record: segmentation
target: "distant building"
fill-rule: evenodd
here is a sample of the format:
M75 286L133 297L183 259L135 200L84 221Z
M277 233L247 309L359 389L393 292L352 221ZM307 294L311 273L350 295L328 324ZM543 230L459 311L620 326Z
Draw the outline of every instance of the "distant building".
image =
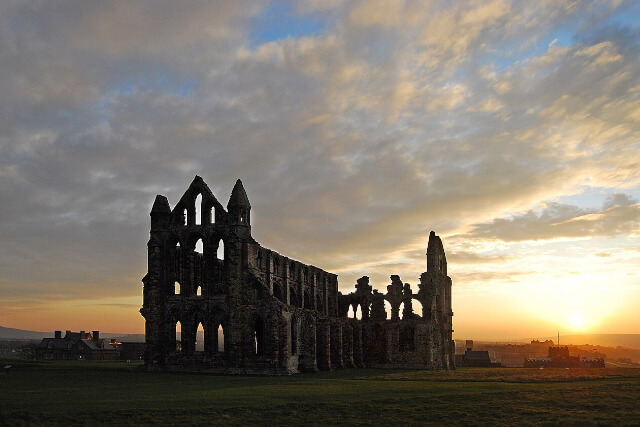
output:
M469 367L495 367L502 365L499 363L492 363L490 357L489 352L485 350L481 351L473 350L473 340L467 340L465 344L466 344L466 350L464 354L456 355L456 359L455 362L456 366Z
M600 368L605 368L605 362L604 358L596 358L590 357L580 358L580 356L570 356L568 345L563 347L548 347L548 357L544 358L526 359L524 363L525 368Z
M100 338L99 331L93 331L90 333L84 331L74 332L67 330L65 336L62 337L61 331L55 331L53 338L43 338L41 342L36 349L36 360L117 360L119 357L119 350L111 344Z
M491 367L492 365L488 351L479 351L475 350L467 349L462 356L461 361L461 366L466 367Z
M120 350L120 360L143 360L144 356L145 348L146 347L144 342L115 342L111 344Z

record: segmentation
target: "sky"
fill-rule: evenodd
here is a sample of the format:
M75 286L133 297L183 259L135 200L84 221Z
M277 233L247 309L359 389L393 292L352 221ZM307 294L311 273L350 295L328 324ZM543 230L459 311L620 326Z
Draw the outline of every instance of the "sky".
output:
M3 1L0 7L0 326L37 330L92 330L142 334L145 322L139 313L152 202L163 193L173 207L196 175L200 175L225 206L236 179L241 178L251 203L253 237L265 247L339 275L340 291L351 292L358 277L368 275L374 288L385 291L393 273L416 289L423 270L429 231L434 230L443 240L453 285L454 338L499 340L581 333L640 333L640 79L640 1L339 1L80 1Z

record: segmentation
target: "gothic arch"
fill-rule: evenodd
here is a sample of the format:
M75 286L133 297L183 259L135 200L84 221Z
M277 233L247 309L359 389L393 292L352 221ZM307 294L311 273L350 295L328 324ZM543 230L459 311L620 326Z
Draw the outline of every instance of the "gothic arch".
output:
M263 356L265 353L265 324L260 315L255 315L253 323L253 337L252 337L254 353L257 356Z
M282 287L279 282L273 282L273 295L278 301L283 302L284 302L284 297Z

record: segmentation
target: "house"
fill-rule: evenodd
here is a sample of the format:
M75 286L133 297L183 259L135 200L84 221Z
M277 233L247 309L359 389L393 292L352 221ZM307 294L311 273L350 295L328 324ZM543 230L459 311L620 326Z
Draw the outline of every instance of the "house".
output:
M43 338L41 342L36 349L36 360L117 360L119 357L119 350L100 338L99 331L93 331L90 333L84 331L74 332L67 330L63 338L61 331L55 331L53 338Z
M462 357L462 366L467 367L491 367L492 364L490 358L488 351L482 351L467 349Z

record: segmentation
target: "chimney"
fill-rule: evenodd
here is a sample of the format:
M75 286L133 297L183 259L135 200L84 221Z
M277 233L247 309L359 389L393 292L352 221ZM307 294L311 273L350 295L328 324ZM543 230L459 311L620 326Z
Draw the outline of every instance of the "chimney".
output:
M62 338L61 331L60 332L59 330L54 332L55 339L60 339Z
M467 351L472 351L473 349L473 340L466 340L466 347Z
M85 331L81 330L80 333L80 339L84 339L86 338L85 333Z
M99 331L92 331L92 337L93 341L99 341Z

